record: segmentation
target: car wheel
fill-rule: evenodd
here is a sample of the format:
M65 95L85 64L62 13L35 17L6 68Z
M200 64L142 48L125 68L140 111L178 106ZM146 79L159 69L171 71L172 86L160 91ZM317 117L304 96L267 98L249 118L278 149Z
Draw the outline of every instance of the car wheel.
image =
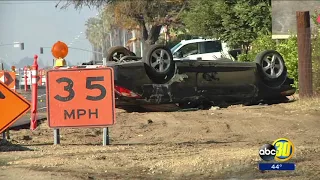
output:
M152 45L149 49L146 54L146 57L144 58L145 66L147 74L151 80L155 83L160 83L160 84L168 82L173 76L175 72L175 65L171 51L166 46L162 45Z
M126 48L122 46L114 46L116 47L112 47L108 50L107 57L107 61L111 61L120 62L120 59L125 56L132 56L132 52Z
M281 85L285 82L287 74L287 71L283 57L276 51L272 50L267 50L258 54L255 59L258 67L258 72L261 78L264 82L265 84L269 86L276 87Z

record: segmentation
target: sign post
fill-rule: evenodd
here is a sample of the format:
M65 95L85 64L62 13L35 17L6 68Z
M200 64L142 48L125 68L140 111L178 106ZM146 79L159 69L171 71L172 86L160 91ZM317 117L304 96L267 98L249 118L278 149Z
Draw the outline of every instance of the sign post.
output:
M109 133L107 127L115 123L115 111L114 84L113 69L106 67L104 68L96 68L92 69L88 68L82 69L56 69L48 71L46 77L47 99L48 119L49 127L54 128L54 144L60 144L59 132L59 128L70 127L103 127L103 145L109 144Z
M60 133L59 129L55 128L54 129L54 145L60 144Z
M109 139L109 131L108 127L104 128L103 129L103 146L109 145L110 144Z
M23 89L21 88L22 86L22 80L21 82L22 77L21 68L18 69L19 77L19 90Z
M25 91L28 91L28 84L27 86L28 82L27 77L28 79L27 72L27 68L25 65L24 70L24 84L25 86L24 87Z
M30 103L15 92L9 88L4 84L0 81L0 115L1 119L0 124L0 133L2 133L30 109Z
M6 133L4 131L2 134L2 139L6 139Z

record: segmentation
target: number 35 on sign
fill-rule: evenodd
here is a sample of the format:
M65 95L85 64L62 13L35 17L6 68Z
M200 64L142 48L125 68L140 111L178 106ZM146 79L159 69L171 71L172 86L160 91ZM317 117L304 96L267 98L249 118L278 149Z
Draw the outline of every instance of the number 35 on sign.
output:
M113 68L99 68L91 69L87 68L85 69L71 69L51 70L47 72L47 103L49 127L53 128L64 127L103 127L115 124L115 109L114 86Z

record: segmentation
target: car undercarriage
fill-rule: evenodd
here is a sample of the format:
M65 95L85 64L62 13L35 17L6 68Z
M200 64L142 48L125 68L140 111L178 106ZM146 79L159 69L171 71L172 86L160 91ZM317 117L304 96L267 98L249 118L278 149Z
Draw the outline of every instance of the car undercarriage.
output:
M169 111L173 110L191 108L209 108L212 106L219 106L221 107L233 104L244 104L246 105L264 103L274 103L285 102L288 100L286 97L294 94L296 89L293 86L293 79L287 77L287 70L283 58L278 52L271 50L267 50L262 52L257 55L255 62L239 62L224 58L216 60L185 60L173 61L172 55L169 49L162 45L153 45L146 54L145 57L138 57L123 47L113 48L112 54L108 55L107 66L114 68L116 100L116 106L122 108L127 109L140 107L144 109L151 110ZM83 67L87 67L89 63L83 63Z

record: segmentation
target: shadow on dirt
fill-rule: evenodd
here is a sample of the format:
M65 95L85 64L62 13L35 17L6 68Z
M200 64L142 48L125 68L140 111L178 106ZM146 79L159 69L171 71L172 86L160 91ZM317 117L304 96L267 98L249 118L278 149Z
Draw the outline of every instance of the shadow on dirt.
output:
M4 152L17 151L33 151L33 150L23 146L22 145L14 144L6 140L2 139L0 141L0 152Z
M191 142L193 141L179 142L166 142L148 143L149 142L143 143L138 142L136 143L133 142L129 143L114 143L111 141L109 145L106 146L147 146L145 145L152 146L162 145L173 146L193 146L197 145L214 144L229 144L243 142L247 142L245 141L218 141L210 140L208 141L199 141ZM89 143L79 144L73 143L67 144L63 144L63 146L97 146L101 145L102 147L102 142L100 143ZM47 145L53 145L51 144L39 144L35 145L25 145L28 146Z
M76 179L87 180L109 179L133 179L146 180L150 180L169 179L167 178L176 175L171 172L163 171L159 172L155 172L151 169L138 166L136 167L120 169L119 168L115 169L110 169L109 167L107 171L95 172L90 171L87 169L81 170L81 172L77 171L79 170L48 167L42 168L44 167L37 167L35 166L27 168L32 171L45 172L49 172L54 175L57 174L66 174L67 176L71 176Z
M53 141L52 143L41 143L35 144L37 143L33 144L27 144L23 146L30 147L43 146L49 146L54 145Z
M285 103L290 103L296 101L295 99L284 98L284 99L271 100L252 103L236 102L222 102L216 103L200 102L202 103L196 102L197 103L191 102L185 103L181 105L177 104L161 104L147 105L143 105L125 106L117 107L124 110L129 113L135 112L139 113L152 112L180 112L191 111L204 110L208 110L212 108L227 108L230 106L234 105L253 106L262 106L278 104Z
M22 125L9 128L9 130L12 130L17 131L23 129L30 129L30 123L26 124L24 124ZM38 119L37 122L37 126L41 125L43 123L47 120L46 116L45 118Z
M229 144L243 142L247 142L245 141L220 141L210 140L208 141L199 141L191 142L193 141L179 142L168 142L150 143L128 143L126 144L122 143L116 144L118 143L112 144L110 145L114 146L142 146L149 145L154 146L158 145L162 145L185 146L192 146L197 145L214 144Z

